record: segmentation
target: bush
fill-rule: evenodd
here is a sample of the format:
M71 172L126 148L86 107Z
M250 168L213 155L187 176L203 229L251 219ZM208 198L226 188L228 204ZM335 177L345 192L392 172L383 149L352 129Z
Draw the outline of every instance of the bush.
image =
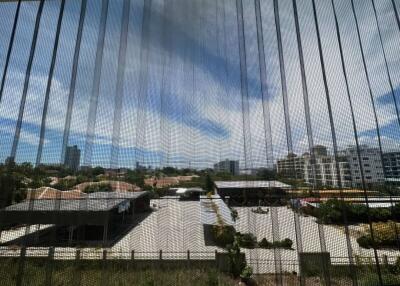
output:
M85 188L84 191L86 193L103 192L111 192L113 191L111 185L107 183L97 183L90 185Z
M240 275L241 278L244 279L250 279L253 273L253 271L251 267L249 266L245 266Z
M212 233L214 242L219 246L224 247L234 242L235 231L233 227L232 226L218 225L214 225L212 228Z
M357 242L359 245L360 246L364 248L369 249L373 247L373 244L372 239L368 236L364 235L362 236L358 238L357 237Z
M285 240L270 242L265 238L263 238L258 244L259 247L262 248L269 249L274 248L278 248L291 249L293 244L293 242L291 239L287 238L283 239Z
M279 241L278 241L274 243L277 248L282 248L291 249L293 244L293 241L291 239L287 238L283 239L285 240Z
M259 214L267 214L269 213L269 209L263 210L260 206L255 209L250 210L254 213Z
M263 238L258 244L260 248L272 248L273 244L270 242L265 238Z
M238 211L234 209L231 209L231 217L234 222L236 222L236 221L238 218Z
M251 233L246 233L242 234L238 232L239 233L236 233L238 243L240 247L252 249L256 247L257 247L257 240L255 236Z
M387 221L389 222L373 223L372 226L374 234L374 242L372 238L370 231L369 226L364 226L364 235L363 235L357 239L358 244L362 247L367 248L371 248L375 246L378 248L381 247L393 247L397 245L397 237L396 228L400 230L400 225L391 221Z
M367 206L362 204L352 204L336 199L331 199L322 204L321 202L319 209L313 209L311 212L309 209L305 208L302 209L304 213L312 215L318 218L322 223L329 224L344 224L344 214L346 213L348 222L357 223L364 223L368 222L368 215L373 222L385 221L385 222L391 219L400 219L400 204L396 204L393 208L393 210L390 208L371 208L368 210Z

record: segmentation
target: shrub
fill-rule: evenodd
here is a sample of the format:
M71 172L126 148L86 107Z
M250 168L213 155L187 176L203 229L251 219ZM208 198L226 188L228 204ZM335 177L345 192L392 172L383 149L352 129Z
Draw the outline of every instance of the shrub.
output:
M238 211L234 209L231 209L231 217L234 222L236 222L236 221L238 218Z
M253 273L253 271L251 267L247 265L248 266L245 266L240 275L241 278L244 279L250 279Z
M360 246L364 248L369 249L372 247L373 247L373 243L371 238L368 236L364 235L362 236L358 238L357 237L357 242L359 245Z
M251 233L246 233L242 234L238 232L236 234L239 246L245 248L253 249L254 248L257 246L257 240L255 236Z
M268 249L273 248L278 248L291 249L293 244L293 242L291 239L287 238L283 239L285 240L270 242L265 238L263 238L258 244L259 247L262 248Z
M258 244L260 248L272 248L273 244L270 242L265 238L263 238Z
M234 228L232 226L218 225L214 225L212 228L212 233L214 242L219 246L224 247L225 247L229 244L232 244L234 240L235 232Z
M111 185L107 183L94 183L96 184L88 185L84 190L85 193L104 192L109 192L113 191Z
M311 215L317 217L322 223L331 224L340 224L344 223L344 215L345 211L349 222L357 223L364 222L364 223L368 222L368 215L372 221L376 222L383 221L387 221L391 219L400 219L400 204L396 204L393 208L371 208L368 210L367 206L362 204L352 204L336 199L331 199L323 203L321 203L319 208L312 209L305 207L302 208L303 213Z
M269 213L269 209L263 210L260 206L255 209L250 210L254 213L259 214L267 214Z
M278 246L277 247L281 248L285 248L290 249L292 248L293 242L291 239L287 238L284 239L284 240L276 242L274 243Z
M362 247L366 248L370 248L376 246L377 248L382 247L391 247L396 246L397 240L396 227L400 230L400 226L394 222L389 221L387 222L373 223L372 226L374 234L374 242L372 238L370 231L369 226L364 226L364 235L363 235L357 239L358 244Z

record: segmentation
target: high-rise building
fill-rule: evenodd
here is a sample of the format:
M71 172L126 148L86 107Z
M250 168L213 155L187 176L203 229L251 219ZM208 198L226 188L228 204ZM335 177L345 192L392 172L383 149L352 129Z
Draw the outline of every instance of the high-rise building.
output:
M383 161L383 163L384 171L386 179L400 179L400 152L396 151L392 151L392 152L383 153L382 157Z
M226 159L226 160L218 162L219 163L214 164L214 171L216 172L220 172L229 173L233 175L239 175L239 161Z
M385 178L384 177L381 154L379 148L368 147L367 145L362 145L359 147L361 163L363 174L364 180L367 187L372 185L384 183ZM358 155L357 149L354 145L340 152L345 156L350 168L353 185L360 187L362 186L362 175Z
M340 158L336 164L335 157L329 154L326 147L321 145L317 145L312 148L314 158L308 153L298 156L295 154L289 154L285 159L278 160L277 165L277 172L282 176L287 178L303 180L310 185L320 186L339 187L341 181L341 186L346 188L352 185L350 169L348 164L344 158Z
M304 156L299 156L293 153L289 153L284 159L277 160L277 173L282 176L286 178L293 179L304 179L304 169L305 165Z
M304 171L304 180L311 185L337 187L350 188L352 184L351 174L349 165L344 158L338 158L338 162L336 162L335 157L326 153L322 153L314 152L314 160L312 160L311 156L307 154L303 155L305 164Z
M64 161L64 166L74 171L76 171L79 169L80 163L80 154L81 152L76 145L72 146L67 146Z

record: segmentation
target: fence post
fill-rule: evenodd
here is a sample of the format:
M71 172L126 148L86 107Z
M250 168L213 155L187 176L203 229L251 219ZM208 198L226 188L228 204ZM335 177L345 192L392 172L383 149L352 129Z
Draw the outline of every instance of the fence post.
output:
M187 250L187 260L190 260L190 250Z
M389 263L388 262L388 256L384 254L382 257L383 264L386 268L387 267Z
M50 246L48 254L48 258L46 270L46 276L45 285L47 285L51 286L52 284L52 274L54 261L54 256L55 248Z
M74 285L80 285L81 281L81 267L80 263L81 255L81 251L80 249L76 249L75 256L75 261L76 259L75 266L76 275L74 275Z
M159 253L159 260L162 260L162 250L160 250Z
M22 284L23 274L24 270L26 255L26 248L25 246L21 248L20 259L19 258L18 273L16 283L17 286L23 285Z
M107 250L105 249L103 249L102 266L101 283L102 286L108 285L108 274L106 273L107 267Z
M135 250L132 250L131 253L131 260L135 260Z

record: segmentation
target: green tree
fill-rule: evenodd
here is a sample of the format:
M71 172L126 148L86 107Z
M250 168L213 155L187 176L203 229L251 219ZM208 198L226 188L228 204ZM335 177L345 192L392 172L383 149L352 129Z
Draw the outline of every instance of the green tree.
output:
M208 192L213 192L214 190L214 183L210 175L207 173L205 177L205 190Z

